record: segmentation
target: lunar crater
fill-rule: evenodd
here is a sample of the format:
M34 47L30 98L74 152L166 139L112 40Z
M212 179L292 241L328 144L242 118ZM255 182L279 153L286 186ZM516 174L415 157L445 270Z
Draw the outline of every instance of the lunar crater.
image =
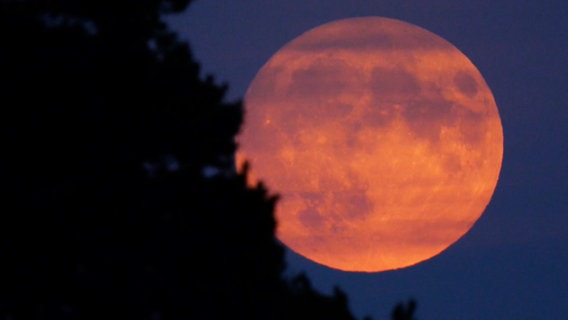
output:
M477 94L478 90L478 86L474 78L469 74L465 72L458 72L454 78L454 82L458 89L465 95L469 98L474 98Z

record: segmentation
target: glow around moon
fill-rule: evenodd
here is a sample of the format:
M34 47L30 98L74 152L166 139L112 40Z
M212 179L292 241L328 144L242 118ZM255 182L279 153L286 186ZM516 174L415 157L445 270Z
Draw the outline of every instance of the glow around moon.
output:
M410 266L435 256L463 236L481 215L489 202L497 182L502 162L503 139L501 122L493 96L481 74L466 56L447 41L419 27L393 19L369 17L341 20L312 29L284 46L261 69L248 89L245 99L245 121L238 139L237 166L248 160L251 164L251 185L260 180L281 197L276 209L277 237L292 250L309 259L332 268L348 271L376 272Z

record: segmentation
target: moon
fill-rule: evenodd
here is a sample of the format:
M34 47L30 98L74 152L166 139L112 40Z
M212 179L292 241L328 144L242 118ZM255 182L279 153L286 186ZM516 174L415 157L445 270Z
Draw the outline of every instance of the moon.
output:
M377 272L408 267L438 255L470 230L488 205L498 181L503 155L503 131L496 103L487 83L472 62L451 43L420 27L398 20L376 17L364 17L335 21L309 30L284 46L261 68L246 92L244 125L237 137L236 165L239 169L246 160L250 163L249 185L255 185L260 181L281 197L275 210L278 239L295 252L317 263L342 271Z

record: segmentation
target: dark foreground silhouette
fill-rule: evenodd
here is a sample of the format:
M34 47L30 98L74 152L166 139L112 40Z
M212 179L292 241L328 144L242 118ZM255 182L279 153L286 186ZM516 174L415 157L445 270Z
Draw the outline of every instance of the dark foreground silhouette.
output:
M269 195L264 187L246 188L245 174L234 174L232 156L236 147L234 140L242 119L241 103L224 103L225 87L215 83L211 77L203 79L187 45L178 41L160 20L160 15L185 9L189 0L89 0L29 1L1 0L0 5L0 65L2 113L0 119L0 319L354 319L347 308L347 298L338 288L333 296L318 294L303 275L288 280L283 277L284 264L283 249L274 237L275 224L273 213L276 197ZM394 319L412 319L404 311L392 313Z

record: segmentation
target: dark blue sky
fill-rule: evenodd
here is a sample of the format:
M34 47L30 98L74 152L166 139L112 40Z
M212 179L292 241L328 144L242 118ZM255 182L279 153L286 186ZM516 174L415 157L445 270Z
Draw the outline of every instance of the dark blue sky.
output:
M372 315L374 319L387 319L394 303L412 297L419 302L418 319L565 319L568 315L568 172L568 4L565 0L479 0L473 1L445 0L432 1L376 0L293 0L271 1L197 0L185 13L169 20L184 39L188 39L205 72L230 85L229 99L241 98L257 71L279 48L308 29L337 19L360 16L380 16L398 19L415 24L439 35L452 43L468 56L481 72L492 90L500 111L505 139L503 167L497 189L486 211L469 233L440 255L428 261L406 269L374 274L347 273L320 266L291 253L287 256L290 270L307 272L317 288L329 293L336 284L348 294L353 312L356 316Z

